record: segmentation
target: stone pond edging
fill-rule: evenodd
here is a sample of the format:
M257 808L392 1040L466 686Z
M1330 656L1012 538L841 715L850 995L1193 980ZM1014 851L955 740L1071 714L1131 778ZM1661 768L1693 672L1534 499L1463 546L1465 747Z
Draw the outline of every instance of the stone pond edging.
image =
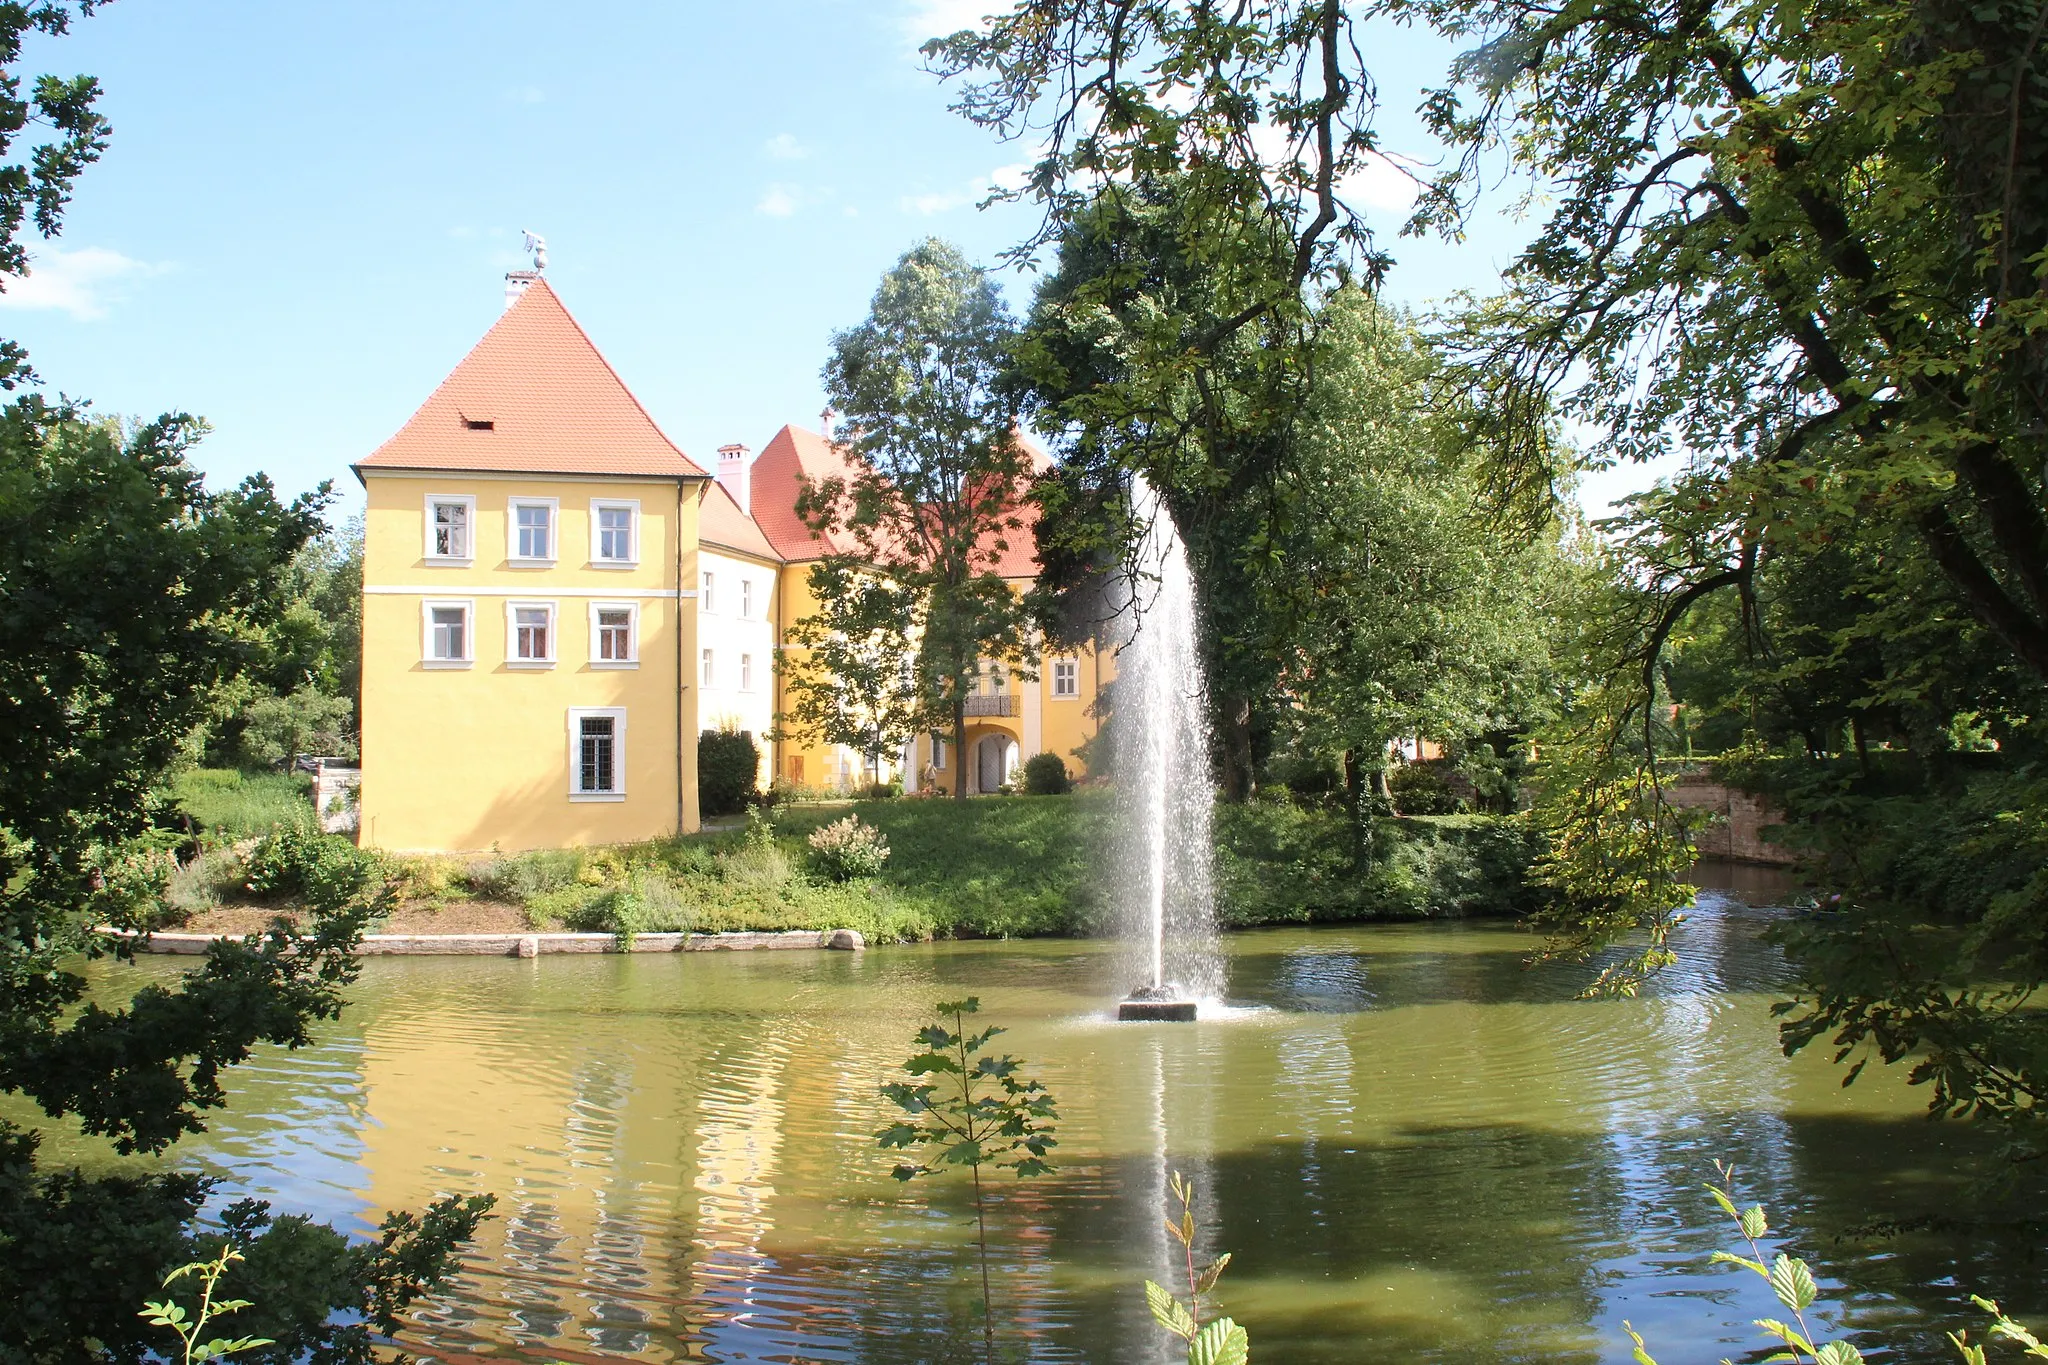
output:
M746 931L704 934L684 933L645 933L623 940L609 933L447 934L366 934L358 951L363 956L404 955L475 955L526 958L559 954L640 953L771 950L827 950L860 951L866 948L864 936L857 930L843 928L834 930ZM150 936L143 949L152 953L202 955L216 939L237 939L240 935L160 932Z

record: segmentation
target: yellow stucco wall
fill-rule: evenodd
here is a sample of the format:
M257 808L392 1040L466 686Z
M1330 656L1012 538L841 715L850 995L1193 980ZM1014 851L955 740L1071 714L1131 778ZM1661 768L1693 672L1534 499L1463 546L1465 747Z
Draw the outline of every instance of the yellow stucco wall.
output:
M365 469L366 493L361 842L392 850L519 849L642 839L697 828L695 689L676 661L695 657L695 597L677 598L676 587L697 581L696 488L661 479L556 479L466 472L423 476ZM623 800L571 800L569 709L618 706L626 710ZM519 568L506 561L508 498L552 498L559 508L555 564ZM426 502L430 495L474 495L474 561L464 568L426 559ZM592 567L589 506L592 499L638 499L639 545L635 568ZM472 602L472 663L466 668L428 667L423 659L423 604L430 599ZM592 667L590 605L596 601L633 603L638 609L638 667L624 669ZM508 665L506 603L555 603L555 664L541 669Z

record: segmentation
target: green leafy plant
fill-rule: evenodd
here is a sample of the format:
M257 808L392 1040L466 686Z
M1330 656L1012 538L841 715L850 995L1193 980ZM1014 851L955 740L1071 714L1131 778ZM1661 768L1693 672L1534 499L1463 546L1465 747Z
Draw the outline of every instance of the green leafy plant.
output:
M807 842L818 870L832 881L843 882L878 875L889 858L889 846L880 831L863 823L853 814L814 830Z
M1859 1365L1865 1357L1848 1341L1816 1343L1805 1313L1819 1298L1818 1285L1806 1261L1781 1252L1767 1264L1760 1240L1768 1231L1767 1215L1760 1204L1741 1210L1734 1199L1733 1166L1715 1163L1720 1180L1705 1187L1738 1228L1749 1248L1749 1256L1727 1251L1713 1252L1712 1263L1738 1265L1763 1279L1791 1315L1791 1321L1773 1318L1757 1319L1754 1324L1786 1348L1764 1359L1794 1365ZM1972 1303L1992 1316L1991 1336L2011 1340L2026 1348L2025 1355L2048 1359L2048 1346L2004 1313L1994 1301L1972 1295ZM1988 1365L1985 1345L1969 1343L1967 1331L1948 1334L1966 1365ZM1623 1328L1633 1344L1632 1359L1638 1365L1658 1365L1643 1337L1625 1320Z
M983 1191L983 1168L1011 1170L1018 1179L1047 1174L1054 1169L1045 1158L1056 1142L1051 1121L1058 1117L1053 1098L1037 1080L1022 1077L1018 1058L985 1053L988 1043L1006 1030L994 1026L971 1032L965 1018L980 1012L978 997L936 1004L936 1019L922 1027L916 1037L922 1050L906 1060L902 1069L921 1080L884 1083L880 1092L906 1115L877 1133L879 1146L892 1149L927 1149L927 1162L897 1164L892 1174L903 1182L934 1173L944 1166L967 1167L971 1173L980 1267L987 1361L995 1361L995 1331L990 1284L986 1207Z
M1249 1350L1248 1332L1225 1315L1201 1321L1203 1295L1209 1294L1232 1258L1226 1252L1204 1267L1196 1267L1196 1226L1193 1213L1194 1187L1176 1171L1169 1176L1169 1189L1181 1208L1180 1217L1165 1219L1166 1230L1182 1247L1188 1289L1185 1302L1149 1278L1145 1284L1146 1301L1154 1319L1163 1328L1188 1344L1187 1365L1245 1365Z
M170 1297L146 1303L139 1315L155 1326L173 1331L181 1341L183 1365L194 1365L272 1344L272 1339L259 1337L217 1338L202 1342L201 1338L211 1321L251 1306L247 1299L215 1299L214 1295L229 1266L245 1258L232 1244L224 1246L213 1260L188 1263L169 1272L161 1283L166 1288L187 1275L197 1275L201 1289L195 1316Z
M1042 752L1031 757L1024 765L1025 791L1031 795L1064 795L1072 790L1072 779L1064 761L1057 753Z
M699 796L702 815L713 816L736 814L744 810L756 788L760 763L760 750L751 734L735 729L703 730L698 741Z

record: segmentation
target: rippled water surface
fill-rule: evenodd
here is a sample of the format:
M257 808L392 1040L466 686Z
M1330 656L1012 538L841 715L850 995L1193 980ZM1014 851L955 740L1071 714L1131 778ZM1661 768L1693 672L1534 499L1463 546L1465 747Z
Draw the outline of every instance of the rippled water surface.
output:
M999 1314L1030 1361L1158 1361L1138 1285L1167 1271L1160 1221L1165 1171L1196 1180L1207 1246L1236 1254L1221 1298L1267 1361L1627 1361L1623 1318L1648 1335L1665 1365L1748 1355L1768 1296L1704 1258L1728 1233L1699 1187L1721 1157L1829 1275L1829 1298L1877 1360L1947 1360L1938 1329L1970 1320L1964 1286L2035 1312L2044 1300L2025 1238L1957 1227L1975 1134L1922 1119L1923 1096L1888 1073L1844 1089L1824 1055L1782 1058L1768 1012L1782 968L1755 937L1767 913L1710 892L1686 933L1684 963L1637 1001L1578 1001L1582 971L1523 968L1530 940L1507 927L1438 925L1261 931L1228 938L1231 1016L1190 1026L1106 1023L1108 951L1087 942L976 943L844 952L370 961L347 1016L311 1051L269 1054L243 1072L236 1108L187 1147L249 1191L365 1231L384 1211L450 1192L493 1191L501 1201L455 1293L414 1324L407 1346L442 1359L938 1362L979 1358L966 1187L952 1178L899 1186L871 1135L888 1117L876 1093L930 1001L972 993L1062 1105L1057 1175L998 1186ZM1880 1239L1855 1225L1933 1216L1952 1223Z

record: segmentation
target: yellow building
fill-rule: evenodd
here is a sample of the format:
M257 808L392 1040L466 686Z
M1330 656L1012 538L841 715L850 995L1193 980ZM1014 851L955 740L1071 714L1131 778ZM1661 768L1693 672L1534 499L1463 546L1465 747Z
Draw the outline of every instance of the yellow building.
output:
M396 435L354 467L366 490L360 838L364 845L411 851L504 850L639 840L698 828L696 739L704 728L741 728L764 741L763 779L843 789L864 781L860 754L774 735L782 706L777 658L790 624L813 610L808 571L828 551L794 512L802 481L843 469L841 449L819 434L785 426L754 459L743 445L722 448L716 481L662 433L537 272L514 272L504 314ZM1090 707L1107 661L1085 650L1046 658L1032 682L992 674L972 701L966 761L939 737L914 740L891 766L908 786L993 792L1035 753L1057 752L1079 773L1075 751L1097 728ZM1036 570L1028 548L1008 553L1002 571L1022 589Z

